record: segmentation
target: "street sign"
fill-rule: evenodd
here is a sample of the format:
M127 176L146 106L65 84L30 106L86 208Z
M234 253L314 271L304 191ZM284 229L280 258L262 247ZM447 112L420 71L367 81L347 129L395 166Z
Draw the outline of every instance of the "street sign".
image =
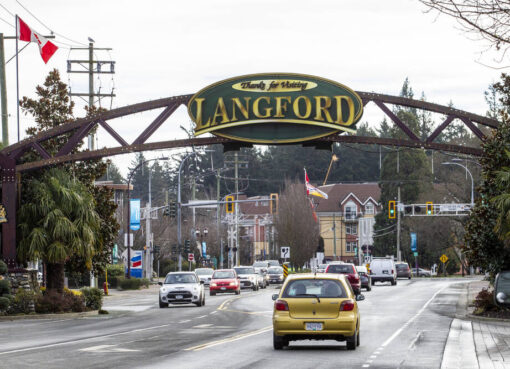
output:
M285 259L290 258L290 247L288 246L282 246L281 249L281 258Z
M194 254L192 253L188 253L188 261L190 262L194 261Z
M140 199L131 199L130 202L130 229L135 231L140 229Z
M418 256L418 252L414 252L414 256L417 257Z
M410 233L411 241L411 251L416 252L417 248L417 234L415 233Z
M443 263L446 263L448 261L448 257L444 254L440 257L440 261Z

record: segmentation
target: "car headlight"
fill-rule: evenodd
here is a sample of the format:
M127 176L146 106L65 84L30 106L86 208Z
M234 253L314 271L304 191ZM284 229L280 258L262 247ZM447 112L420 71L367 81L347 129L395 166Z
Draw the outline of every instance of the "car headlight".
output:
M216 287L217 285L217 284L213 282L214 283L211 283L212 288L213 287Z
M279 275L279 279L283 279L283 275Z
M167 288L166 287L162 287L161 289L160 287L160 292L162 293L166 293L167 292Z
M234 282L230 282L229 284L230 286L234 286L237 284Z

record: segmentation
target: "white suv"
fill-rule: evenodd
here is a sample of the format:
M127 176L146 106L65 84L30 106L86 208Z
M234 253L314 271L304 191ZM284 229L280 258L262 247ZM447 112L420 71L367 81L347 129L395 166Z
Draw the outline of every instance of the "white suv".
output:
M205 294L203 281L200 281L195 272L172 272L167 274L164 282L159 282L160 287L159 296L159 305L161 309L169 306L169 304L177 304L192 303L198 306L202 306L205 305Z
M397 276L396 267L393 258L389 257L385 258L385 257L378 258L374 256L370 264L370 271L372 283L373 286L377 281L384 282L391 282L391 285L397 285Z

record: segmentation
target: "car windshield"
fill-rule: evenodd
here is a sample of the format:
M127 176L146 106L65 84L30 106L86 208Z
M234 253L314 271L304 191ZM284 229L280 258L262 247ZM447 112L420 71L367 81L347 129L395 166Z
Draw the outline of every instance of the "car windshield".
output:
M326 269L328 265L329 264L321 264L317 267L321 269Z
M195 272L198 275L209 275L213 274L213 270L208 268L205 268L201 269L196 269Z
M260 268L267 267L268 265L268 263L266 262L255 262L253 265L253 267Z
M347 274L355 272L353 270L353 269L352 265L346 264L330 264L328 269L328 273L336 273Z
M269 268L268 270L268 274L282 274L283 272L284 271L280 268Z
M164 283L167 284L173 284L192 283L197 283L197 281L195 275L191 274L172 274L167 276Z
M235 272L229 271L218 271L213 273L212 279L230 279L235 278L234 273Z
M254 269L250 267L245 267L247 268L235 268L235 272L236 270L237 274L242 275L251 274L255 274L255 270Z
M346 292L342 285L339 281L328 279L300 279L289 282L284 291L281 297L288 298L311 298L315 297L322 298L346 298L347 296Z
M280 266L279 262L275 260L270 260L272 261L268 261L269 266Z

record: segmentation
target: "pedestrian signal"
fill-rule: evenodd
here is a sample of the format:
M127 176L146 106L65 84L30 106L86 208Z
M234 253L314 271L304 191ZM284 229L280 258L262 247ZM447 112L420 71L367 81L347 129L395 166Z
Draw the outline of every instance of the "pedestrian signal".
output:
M395 219L396 215L396 202L394 200L390 200L388 205L389 211L388 215L389 219Z
M234 196L230 195L228 196L226 196L226 212L227 214L231 214L234 213Z

